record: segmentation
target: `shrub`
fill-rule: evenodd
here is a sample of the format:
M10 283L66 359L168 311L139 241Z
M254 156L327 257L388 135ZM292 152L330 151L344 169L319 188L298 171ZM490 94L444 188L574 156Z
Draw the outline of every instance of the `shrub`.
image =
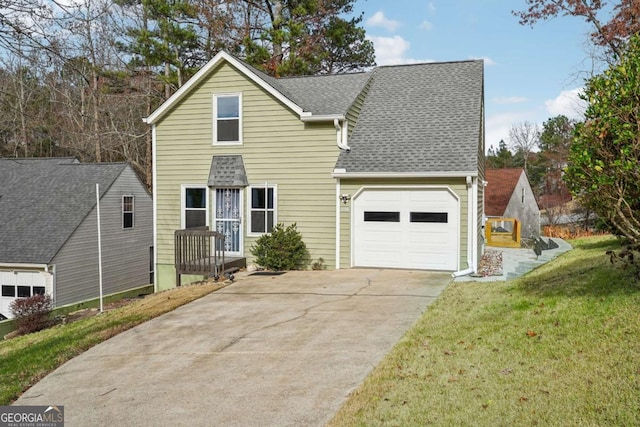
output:
M10 309L16 320L17 332L20 335L31 333L44 329L50 326L50 315L53 308L53 304L50 296L45 294L37 294L30 297L17 299L10 304Z
M269 234L262 235L250 249L252 255L256 257L256 263L261 266L267 269L276 271L295 270L305 269L310 261L310 256L305 244L302 239L302 235L298 232L295 223L286 227L282 224L277 224Z
M320 256L316 262L313 262L312 267L311 265L312 270L322 270L326 269L326 265L324 263L324 259L321 257Z

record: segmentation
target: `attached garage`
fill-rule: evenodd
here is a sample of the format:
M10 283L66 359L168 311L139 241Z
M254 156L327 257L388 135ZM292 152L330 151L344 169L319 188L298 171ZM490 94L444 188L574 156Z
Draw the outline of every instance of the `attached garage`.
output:
M17 299L45 293L52 295L53 291L52 282L52 274L43 271L25 270L0 270L0 319L12 317L10 308L10 304Z
M374 267L420 269L454 271L458 269L459 245L460 238L459 227L460 202L458 196L447 188L407 188L389 187L363 189L353 197L353 265L357 267Z

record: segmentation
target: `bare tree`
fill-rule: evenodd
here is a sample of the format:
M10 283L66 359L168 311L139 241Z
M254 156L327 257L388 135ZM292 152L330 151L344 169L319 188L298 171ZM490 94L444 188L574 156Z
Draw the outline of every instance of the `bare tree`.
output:
M510 147L516 154L520 153L523 157L525 173L528 173L528 160L531 154L539 144L540 130L537 124L526 121L512 125L509 131L509 141Z

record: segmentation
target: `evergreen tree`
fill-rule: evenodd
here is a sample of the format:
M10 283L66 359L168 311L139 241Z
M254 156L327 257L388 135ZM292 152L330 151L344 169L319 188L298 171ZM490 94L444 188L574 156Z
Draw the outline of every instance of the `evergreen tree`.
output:
M489 149L486 158L486 168L508 168L515 167L515 161L513 153L509 149L505 141L501 140L499 144L497 151L492 145Z
M366 39L364 29L358 26L362 20L362 15L348 20L343 17L352 13L354 0L264 0L260 1L242 0L254 7L258 13L262 13L265 18L260 20L263 25L256 34L246 34L243 44L243 52L248 62L275 76L304 75L359 70L375 65L374 51L372 42Z

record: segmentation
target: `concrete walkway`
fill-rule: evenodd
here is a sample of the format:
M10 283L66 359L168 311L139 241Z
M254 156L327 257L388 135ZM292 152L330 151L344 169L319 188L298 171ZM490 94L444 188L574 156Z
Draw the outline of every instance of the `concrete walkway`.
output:
M558 248L546 250L542 251L541 255L536 255L533 249L515 248L485 247L485 250L491 250L501 252L502 256L502 275L497 276L475 277L469 275L455 278L455 282L462 281L478 281L482 282L493 281L501 281L510 280L521 276L572 249L571 245L562 239L558 238L551 239L558 244ZM543 236L544 241L549 239Z
M236 283L112 338L68 362L28 390L14 405L64 405L66 427L83 426L322 426L328 422L348 396L391 349L451 280L450 274L398 270L350 269L335 271L292 272L278 276L238 275Z

